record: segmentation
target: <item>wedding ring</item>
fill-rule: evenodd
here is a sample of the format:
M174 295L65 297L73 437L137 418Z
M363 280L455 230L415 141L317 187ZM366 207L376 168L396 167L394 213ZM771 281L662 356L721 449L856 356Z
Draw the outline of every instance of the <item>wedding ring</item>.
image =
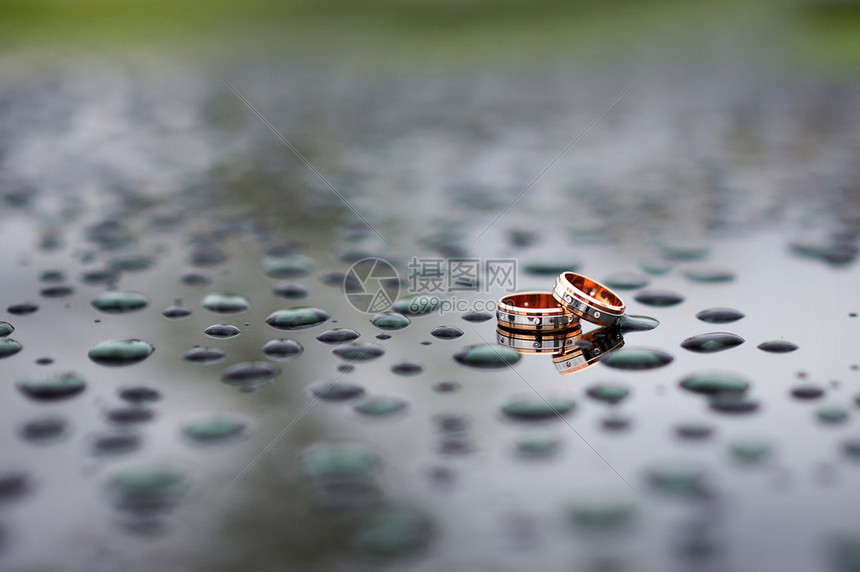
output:
M592 331L584 335L570 347L551 357L558 372L565 375L581 371L597 363L605 355L623 346L624 340L620 330L614 327L604 327Z
M568 329L579 324L579 318L573 313L563 308L550 292L540 292L534 291L516 293L505 296L497 303L497 317L499 325L505 328L538 332L557 331Z
M501 345L511 347L524 354L552 353L558 353L569 347L573 346L582 336L581 326L577 323L574 327L563 331L537 334L532 332L509 330L502 327L497 327L497 342Z
M564 272L558 276L552 295L559 304L578 317L603 326L610 326L618 324L625 310L625 304L619 296L603 285L582 275L572 272Z

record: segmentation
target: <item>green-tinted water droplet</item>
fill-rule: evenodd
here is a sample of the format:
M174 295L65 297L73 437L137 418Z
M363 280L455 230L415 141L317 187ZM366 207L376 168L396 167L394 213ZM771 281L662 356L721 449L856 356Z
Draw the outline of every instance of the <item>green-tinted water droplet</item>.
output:
M661 494L678 498L687 499L701 498L707 494L705 475L702 471L694 467L681 464L668 464L664 466L655 468L647 472L647 481L652 490Z
M660 350L649 348L622 348L607 355L602 359L602 363L612 368L626 370L646 370L666 366L675 359L669 354Z
M514 349L497 345L489 344L478 344L467 346L462 349L453 356L455 360L464 365L471 367L482 369L498 369L513 365L521 359L521 355Z
M626 398L629 394L629 389L623 385L612 383L599 383L590 387L586 390L587 395L597 400L612 404L617 404Z
M848 410L840 406L833 405L835 406L828 406L820 408L816 412L816 416L820 422L830 424L837 424L845 422L848 418L849 415Z
M280 361L287 361L302 354L304 350L303 346L297 341L289 339L273 339L264 344L262 351L269 359Z
M114 270L119 271L129 272L145 270L152 266L154 260L150 257L142 254L134 253L130 253L111 258L107 262L108 267Z
M648 331L652 330L658 326L660 321L652 317L641 315L635 315L623 314L618 326L622 333Z
M96 363L107 366L122 366L131 365L142 361L151 355L155 349L152 345L145 341L137 339L129 339L125 340L114 340L102 342L93 347L88 353L89 358Z
M9 338L0 338L0 358L6 358L14 355L20 352L23 348L22 344L16 340Z
M687 338L681 344L682 348L698 353L713 353L733 348L742 344L745 340L739 336L726 332L712 332L698 335Z
M391 310L406 316L420 316L429 314L438 311L441 306L441 301L437 296L415 295L397 300L392 306Z
M432 329L430 333L435 337L441 339L449 340L459 338L464 334L463 330L453 326L439 326Z
M188 479L184 473L172 468L150 467L138 469L128 469L113 475L107 482L107 491L112 502L117 508L134 512L142 512L146 513L171 509L184 496L189 487Z
M635 296L635 300L643 304L654 307L669 307L677 305L684 301L684 297L675 292L666 290L655 290L642 290Z
M326 331L316 336L316 339L321 342L328 344L338 344L352 341L360 337L360 333L354 330L347 328L335 328Z
M798 349L797 345L791 342L784 340L774 340L761 343L757 346L757 348L769 353L787 353L792 352Z
M319 481L326 480L363 480L371 478L381 467L381 460L377 454L364 446L352 443L314 444L301 454L300 466L301 472L308 478Z
M700 394L711 395L732 393L737 394L746 392L749 388L749 383L745 380L731 373L719 372L701 372L689 376L685 378L680 382L680 386L689 391Z
M250 423L243 418L234 415L216 414L195 420L186 424L182 429L183 436L196 444L219 444L240 439L250 434Z
M704 310L695 315L700 320L707 323L716 324L732 323L741 319L744 317L743 312L730 308L717 307Z
M351 362L358 361L367 361L375 359L384 354L385 350L376 344L366 343L350 343L335 348L332 353L343 360Z
M729 269L709 266L707 267L692 267L683 270L684 276L693 282L704 283L722 283L734 281L736 277L735 272Z
M616 273L606 277L601 282L611 288L622 290L634 290L646 287L651 282L647 276L634 272L625 271Z
M531 459L548 458L556 455L560 451L562 444L562 440L551 436L544 437L538 436L521 437L516 444L516 452L518 456Z
M401 557L415 553L426 546L430 541L433 529L431 521L425 516L416 512L399 509L386 509L366 519L359 525L359 529L354 542L356 549L361 553L376 557L385 558Z
M629 523L634 514L635 506L631 503L622 500L606 499L593 499L575 503L570 510L570 517L573 525L590 530L601 530L614 529Z
M649 275L665 275L673 268L673 264L666 260L659 258L655 258L653 259L645 260L640 264L640 268Z
M280 375L280 368L273 364L266 362L244 362L228 368L221 373L221 381L226 384L237 388L241 390L250 391L275 379Z
M14 326L9 323L4 321L0 321L0 339L7 336L14 332Z
M226 359L227 353L225 350L219 348L205 347L195 347L188 351L182 358L186 361L198 365L211 365L222 361Z
M407 401L401 398L393 396L371 396L354 406L355 411L363 415L372 416L385 416L404 411L408 405Z
M86 382L75 374L71 373L65 373L58 376L46 378L33 378L21 380L17 384L18 389L27 396L33 399L41 401L52 401L70 398L83 392L86 387Z
M96 298L90 303L98 310L106 313L115 314L128 313L143 309L149 305L149 301L144 295L137 292L130 292L110 291L102 294Z
M544 420L557 418L571 412L574 408L576 404L573 399L557 397L524 396L513 399L504 404L501 409L506 416L524 420Z
M273 313L266 318L266 323L275 329L284 330L297 330L310 328L323 323L331 317L327 312L318 308L308 307L302 307L284 310L280 310Z
M752 464L761 462L771 455L772 449L768 442L760 440L744 440L730 444L729 449L732 456L739 462Z
M693 260L702 259L708 256L709 252L709 247L705 242L689 237L666 239L660 245L661 252L666 258L678 260Z
M581 263L577 261L573 261L569 260L560 262L552 260L539 260L526 263L523 267L523 271L528 274L540 276L556 276L564 272L575 272L580 268Z
M392 312L390 313L382 313L374 315L370 320L372 324L378 328L385 330L400 330L410 325L411 321L404 315Z
M286 254L277 256L266 256L262 261L264 272L267 276L277 278L293 278L308 275L313 271L313 261L309 257L298 254Z
M201 301L201 306L205 309L213 313L220 314L238 314L247 311L250 307L250 302L244 296L233 294L210 293L203 297Z

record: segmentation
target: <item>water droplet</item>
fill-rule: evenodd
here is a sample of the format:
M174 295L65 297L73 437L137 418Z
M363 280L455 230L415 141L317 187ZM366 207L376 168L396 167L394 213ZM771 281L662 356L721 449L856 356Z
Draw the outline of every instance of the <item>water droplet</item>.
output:
M408 402L400 397L376 395L368 397L361 402L354 406L354 410L362 415L373 416L387 416L404 411L408 407Z
M460 388L460 384L455 381L441 381L434 384L433 389L438 393L449 393L458 391Z
M230 339L236 337L242 333L242 330L236 326L228 324L214 324L207 327L204 332L207 336L218 339Z
M195 266L210 266L218 264L226 260L227 255L221 247L216 244L203 244L194 246L190 254L190 263Z
M666 366L675 359L669 354L660 350L648 348L621 348L607 355L602 359L602 363L613 368L625 370L646 370Z
M791 389L791 395L798 399L807 400L818 399L824 396L825 392L824 388L816 385L808 384L803 385L799 385Z
M361 396L365 393L365 389L360 385L344 381L337 380L333 381L323 381L313 384L309 387L311 394L322 400L329 401L340 401L354 399Z
M646 287L651 282L647 276L634 272L625 271L616 273L604 278L602 283L611 288L622 290L634 290Z
M278 361L285 361L298 356L303 353L303 346L297 341L289 339L273 339L264 344L262 351L268 358Z
M31 481L27 474L22 472L11 470L0 472L0 503L4 503L10 501L18 499L28 493L32 487Z
M372 324L378 328L385 330L400 330L410 325L411 321L405 316L398 313L391 312L387 313L382 313L374 315L370 320Z
M267 276L275 278L294 278L309 275L313 270L313 261L309 257L298 254L285 254L276 256L266 256L262 261L264 272Z
M136 451L141 447L143 442L140 435L129 433L113 433L94 437L91 443L92 450L97 455L116 455L127 454Z
M392 306L392 311L408 316L423 316L438 311L441 306L441 300L436 296L416 295L397 300Z
M645 272L651 275L665 275L673 268L673 264L666 260L659 258L655 258L653 259L645 260L640 264L640 268Z
M566 414L573 410L576 402L572 399L556 397L522 396L513 399L504 404L501 409L507 416L523 420L547 420L557 418Z
M272 291L273 295L283 298L292 300L306 298L309 293L306 287L296 283L285 282L276 284Z
M189 317L193 312L189 309L181 306L175 305L165 308L162 312L162 316L168 319L174 320L178 320L183 319Z
M60 298L69 296L74 294L74 288L69 285L54 285L40 289L39 295L46 298Z
M375 359L384 354L385 350L376 344L368 343L350 343L335 348L332 353L343 360L352 362L357 361L367 361Z
M560 262L554 261L542 260L540 261L534 261L526 263L523 267L524 273L540 276L556 276L564 272L575 272L581 267L581 263L577 261L570 261Z
M0 339L7 336L14 332L15 329L13 325L9 323L4 321L0 321Z
M11 338L0 338L0 358L4 358L12 356L20 352L23 348L21 343Z
M129 253L110 258L107 262L108 267L116 271L120 271L131 272L144 270L150 268L154 261L148 256L137 253Z
M275 329L284 330L294 330L305 329L313 327L323 323L331 317L327 312L318 308L308 307L300 307L284 310L280 310L273 313L266 318L266 323Z
M586 391L587 395L595 399L606 403L615 404L619 403L629 395L629 389L622 385L613 383L599 383L589 387Z
M652 330L658 326L660 322L656 319L652 317L641 315L635 315L623 314L618 326L622 333L648 331Z
M210 284L212 281L212 277L208 274L204 272L194 271L190 271L182 274L179 280L184 284L190 286L204 286Z
M409 362L402 362L395 364L391 367L391 371L395 373L400 375L404 375L408 376L415 375L422 373L424 369L421 365Z
M31 378L22 380L17 383L18 389L27 396L38 401L55 401L70 398L83 392L87 383L75 374L71 373L65 373L57 376L46 378Z
M315 337L319 341L328 344L338 344L352 341L360 337L359 332L346 328L335 328L323 332Z
M692 392L705 395L728 394L740 394L746 392L749 388L749 383L745 380L731 373L719 372L701 372L689 376L685 378L680 382L680 386L685 389Z
M828 406L820 408L816 412L816 416L820 422L828 424L837 424L845 422L848 418L849 415L848 410L840 406L833 405L835 406Z
M232 294L209 293L201 301L201 306L205 309L216 314L238 314L247 311L250 307L250 303L247 298L240 295Z
M623 431L629 429L633 423L629 416L617 413L610 413L602 418L600 421L601 426L606 430L611 431Z
M152 345L145 341L137 339L129 339L125 340L114 340L102 342L93 347L88 353L88 357L94 362L106 366L122 366L131 365L142 361L151 355L155 349Z
M681 438L687 440L707 440L713 435L714 431L711 426L703 423L693 422L679 423L674 430L676 435Z
M842 442L841 448L843 453L848 457L856 461L860 461L860 437L850 437Z
M125 406L111 409L106 412L106 417L108 421L117 425L126 426L137 425L151 421L155 417L155 413L150 409L142 407L132 406Z
M219 348L205 347L194 347L186 353L182 358L186 361L198 365L211 365L223 361L226 357L228 353L224 350Z
M21 425L19 432L22 438L34 444L44 444L56 442L66 436L68 429L68 422L63 418L52 416L48 416L30 420Z
M544 459L552 457L558 454L562 445L562 440L552 436L528 436L519 439L516 443L516 452L518 456L530 459Z
M466 312L460 317L467 322L475 323L479 323L487 321L493 319L493 314L489 312L477 311Z
M359 530L354 541L356 549L362 553L376 557L387 558L400 557L414 553L425 547L430 541L433 530L432 524L426 516L412 511L387 508L364 520L359 526Z
M683 273L689 280L700 283L722 283L734 281L736 277L735 272L726 268L714 267L697 267L684 269Z
M787 353L792 352L798 349L797 345L791 342L784 340L774 340L761 343L757 346L757 348L769 353Z
M84 284L111 284L117 282L119 278L119 273L115 270L107 268L96 268L85 271L81 274L80 279Z
M24 315L28 315L38 311L39 307L38 305L29 302L20 303L11 305L7 307L6 311L11 314L20 316Z
M761 462L771 455L772 449L769 443L765 441L748 439L730 444L729 449L732 457L736 460L742 463L749 464L753 464Z
M677 305L684 301L684 298L678 293L666 290L655 290L642 290L635 296L635 300L643 304L654 307L669 307Z
M634 514L634 505L623 500L607 499L591 499L575 503L570 510L570 517L573 525L590 530L601 530L614 529L629 523Z
M521 355L515 350L511 348L489 344L477 344L464 347L453 356L455 360L464 365L476 368L485 369L498 369L513 365L521 359Z
M842 242L837 242L832 239L828 241L820 240L806 240L794 242L790 245L792 252L800 256L824 261L831 265L839 267L847 264L851 262L855 259L858 250L856 245Z
M707 257L709 253L709 247L705 242L689 237L676 238L665 240L661 243L660 248L663 255L667 258L678 260L692 260L701 259Z
M228 368L221 373L221 381L228 385L247 391L253 390L260 386L272 381L280 375L280 368L276 365L265 362L244 362Z
M742 312L731 308L716 307L704 310L695 315L700 320L707 323L716 324L732 323L741 319L745 316Z
M197 444L218 444L238 440L250 434L250 423L245 419L236 415L215 414L189 422L181 429L184 437Z
M47 282L52 283L65 281L66 277L65 273L60 270L46 270L42 272L41 271L39 279L42 282Z
M672 464L650 470L647 474L647 480L650 487L656 492L669 496L686 499L696 499L707 495L708 490L705 479L705 475L701 470L690 466Z
M109 291L99 296L90 303L98 310L107 313L113 314L128 313L143 309L149 305L149 301L144 295L137 292L131 292Z
M454 339L461 337L465 333L460 329L453 326L437 326L430 332L434 337L447 340Z
M156 389L149 387L140 385L138 386L133 386L120 389L118 392L119 397L125 401L135 404L151 403L158 401L162 398L161 392Z
M119 509L137 513L149 513L167 510L175 506L186 493L189 487L189 483L185 474L176 469L159 467L146 467L148 468L128 469L115 474L107 481L106 488L111 502Z
M726 332L712 332L698 335L687 338L681 344L682 348L698 353L713 353L733 348L742 344L745 340L739 336Z
M350 443L320 443L311 446L301 453L300 467L302 472L307 478L317 481L325 481L364 480L369 478L381 468L381 461L378 455L362 445Z
M746 395L735 393L719 393L710 398L709 406L712 410L724 413L737 414L751 413L757 411L760 406L759 402L750 398Z

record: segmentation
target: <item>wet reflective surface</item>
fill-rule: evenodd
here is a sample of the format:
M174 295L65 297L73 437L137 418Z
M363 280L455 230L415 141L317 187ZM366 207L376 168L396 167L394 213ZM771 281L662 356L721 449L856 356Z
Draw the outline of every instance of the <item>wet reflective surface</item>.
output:
M429 79L405 71L375 79L285 67L280 75L237 71L229 76L362 216L357 216L213 75L133 76L109 67L97 87L62 76L24 76L0 91L5 108L0 176L0 262L5 282L0 298L0 395L0 569L406 570L473 569L699 570L856 570L860 484L857 400L860 390L860 274L856 261L860 222L851 152L860 131L857 90L813 85L680 85L668 95L645 84L496 222L492 221L626 83L615 78L530 80L515 73ZM492 303L505 292L498 284L454 278L438 299L408 292L411 257L515 259L518 290L547 290L559 271L577 270L615 287L629 308L618 330L583 326L582 336L538 355L499 344ZM400 297L390 312L359 312L346 294L357 292L350 266L368 255L389 259L400 272ZM816 303L798 309L814 277Z

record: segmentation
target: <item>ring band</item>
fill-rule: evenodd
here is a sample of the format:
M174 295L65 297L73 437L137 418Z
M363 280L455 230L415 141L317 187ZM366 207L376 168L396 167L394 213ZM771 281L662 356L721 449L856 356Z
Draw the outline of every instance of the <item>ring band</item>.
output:
M552 293L532 291L510 294L501 298L497 305L497 318L500 326L510 329L540 332L565 330L578 325L579 317L575 314L561 306Z
M623 346L624 340L620 330L613 327L604 327L592 331L586 334L572 347L552 357L555 367L560 374L569 374L581 371L597 363L605 355Z
M508 330L502 327L497 327L497 342L501 345L513 348L522 353L532 354L545 353L559 353L572 346L583 336L581 328L578 323L575 327L559 332L536 334L531 332Z
M572 272L564 272L558 276L552 295L566 310L587 321L604 326L612 326L618 324L625 310L625 304L619 296L603 285L582 275Z

